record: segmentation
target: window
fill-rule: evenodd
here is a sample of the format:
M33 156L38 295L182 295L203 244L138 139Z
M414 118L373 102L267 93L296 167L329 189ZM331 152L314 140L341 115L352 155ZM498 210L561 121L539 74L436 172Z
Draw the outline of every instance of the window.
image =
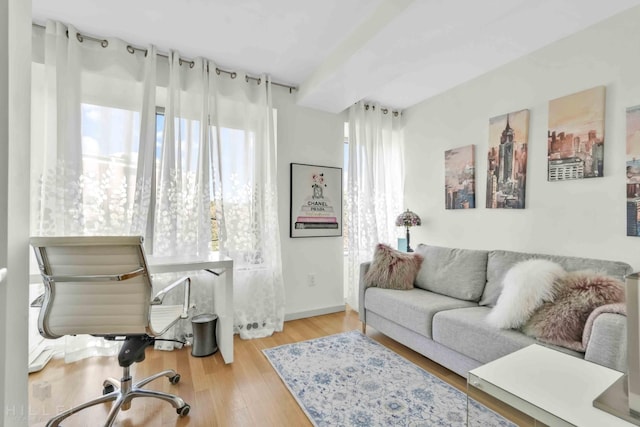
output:
M81 179L82 188L91 190L82 192L82 212L77 213L83 217L85 231L93 234L114 233L128 234L135 194L139 147L140 113L124 109L84 103L81 107L82 162L83 172ZM177 119L175 129L180 141L180 150L176 154L185 170L193 170L197 166L199 147L199 122L195 120ZM160 164L162 152L165 118L163 109L159 108L156 114L156 148L154 152L155 174L152 189L160 182ZM211 194L210 214L211 222L211 250L219 250L218 227L215 212L215 203ZM152 195L149 218L155 218L155 196ZM147 235L147 242L153 242L153 235Z
M85 231L101 233L107 230L123 230L128 226L135 190L140 122L140 113L123 109L89 104L81 104L82 165L82 173L79 186L90 191L82 191L82 211L76 214L84 220Z
M200 149L199 145L200 122L196 120L177 118L176 117L174 127L180 148L175 154L180 158L183 169L187 171L194 171L197 167L198 157ZM155 175L156 183L160 182L160 161L162 154L165 124L164 108L158 107L156 113L156 126ZM213 183L210 181L210 197L209 216L211 223L211 242L210 249L214 251L219 251L219 229L216 217L216 212L215 201L213 195ZM150 208L155 211L155 205ZM154 214L150 215L153 219Z
M141 120L139 112L113 107L84 103L82 107L81 127L82 139L83 188L92 190L82 192L82 214L86 233L101 234L130 234L129 222L131 218L136 188ZM255 136L252 132L230 128L220 128L220 145L222 180L226 188L230 189L225 206L236 217L250 217L255 211L252 206L255 178ZM180 118L175 121L174 130L178 144L174 154L186 172L187 182L183 187L189 192L189 180L198 166L200 121ZM155 172L152 176L150 210L148 218L153 219L156 215L157 192L161 190L161 167L165 122L164 108L158 108L156 112L156 144L154 152L154 162ZM216 217L216 205L214 194L213 174L211 172L209 217L211 222L211 250L219 250L219 226ZM153 227L147 227L146 240L150 245L153 241ZM248 251L254 243L249 237L245 242ZM226 224L233 228L237 224Z

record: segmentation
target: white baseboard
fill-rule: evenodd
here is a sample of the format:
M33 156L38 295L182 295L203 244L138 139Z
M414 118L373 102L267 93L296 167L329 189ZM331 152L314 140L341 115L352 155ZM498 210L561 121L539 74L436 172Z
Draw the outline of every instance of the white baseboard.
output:
M293 313L285 314L284 320L288 321L311 317L328 314L344 311L346 310L346 304L341 305L312 310Z

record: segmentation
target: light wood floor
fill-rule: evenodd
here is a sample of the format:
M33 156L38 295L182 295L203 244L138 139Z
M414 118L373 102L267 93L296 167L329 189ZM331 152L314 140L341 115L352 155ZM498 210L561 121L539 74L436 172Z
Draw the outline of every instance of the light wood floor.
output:
M119 413L116 426L136 426L311 426L310 422L262 353L262 349L361 328L357 313L349 311L287 322L283 331L268 338L249 340L234 339L234 363L225 365L219 352L212 356L201 358L191 357L189 348L168 352L148 349L145 361L132 367L134 381L164 369L175 368L183 377L178 385L171 385L164 377L153 382L146 387L180 395L192 408L188 417L180 418L170 404L154 399L134 399L130 410ZM76 404L89 400L102 392L102 380L110 376L120 379L121 371L115 358L96 357L69 364L55 358L41 371L29 375L30 404L29 417L31 426L43 426L51 416ZM452 385L466 392L467 380L368 327L367 335ZM81 411L61 423L64 427L93 427L101 425L111 405L105 404ZM493 401L477 398L486 405L520 425L534 425L529 418Z

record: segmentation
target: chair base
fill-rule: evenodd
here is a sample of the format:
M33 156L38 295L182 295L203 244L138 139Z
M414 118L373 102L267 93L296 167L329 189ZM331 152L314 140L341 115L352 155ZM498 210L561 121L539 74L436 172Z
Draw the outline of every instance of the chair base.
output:
M130 408L132 399L140 397L150 397L160 399L168 402L175 408L178 415L185 416L189 413L190 407L183 399L175 395L158 391L143 389L143 386L156 379L163 377L167 377L172 384L177 384L180 379L180 375L173 370L167 370L157 373L138 382L132 385L131 383L132 379L129 373L129 366L123 368L123 378L119 381L114 378L108 378L103 383L103 395L90 401L77 406L59 414L47 422L46 427L56 427L66 418L80 411L93 406L108 402L113 402L111 409L105 422L103 427L108 427L112 426L120 410L127 410Z

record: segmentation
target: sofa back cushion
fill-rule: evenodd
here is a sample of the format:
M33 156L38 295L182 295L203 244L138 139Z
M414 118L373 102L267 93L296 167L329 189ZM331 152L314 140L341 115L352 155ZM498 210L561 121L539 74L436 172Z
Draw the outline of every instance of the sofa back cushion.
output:
M487 263L488 251L440 247L421 244L415 249L424 259L415 281L415 286L423 289L463 300L477 302L483 293L486 282Z
M491 307L495 306L502 289L502 284L504 277L509 269L516 263L530 259L546 259L554 262L560 265L568 272L580 270L594 270L616 278L620 280L624 280L624 276L632 272L631 265L622 262L553 255L527 253L499 250L495 250L488 253L487 274L487 283L481 298L479 304Z

